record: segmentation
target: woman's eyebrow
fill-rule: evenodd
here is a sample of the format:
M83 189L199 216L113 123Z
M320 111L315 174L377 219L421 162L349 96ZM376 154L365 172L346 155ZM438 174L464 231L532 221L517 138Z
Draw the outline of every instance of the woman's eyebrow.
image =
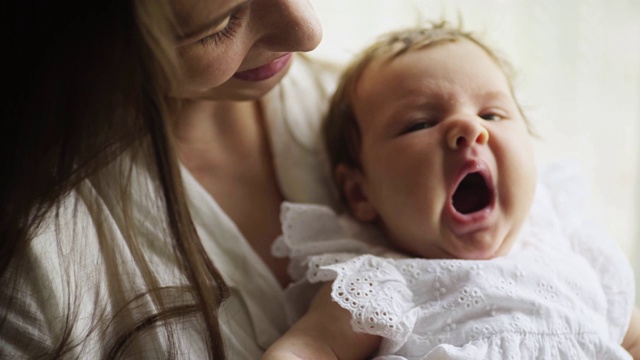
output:
M182 44L215 27L219 25L233 13L244 7L249 5L253 0L247 0L232 7L221 15L219 15L201 24L197 27L184 32L180 34L177 40L179 44Z

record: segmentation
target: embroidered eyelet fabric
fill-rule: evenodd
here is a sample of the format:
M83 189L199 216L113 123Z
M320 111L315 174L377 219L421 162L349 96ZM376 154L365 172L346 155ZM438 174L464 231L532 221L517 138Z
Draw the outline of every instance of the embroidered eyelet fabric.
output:
M632 270L626 257L617 246L584 212L585 185L574 167L559 164L542 171L531 212L512 251L507 256L490 260L448 260L407 258L390 250L375 229L357 224L345 216L338 216L328 208L314 205L285 203L282 211L283 235L274 246L274 254L292 258L291 274L299 283L333 281L331 298L352 314L351 325L355 331L383 336L377 359L632 359L620 345L629 324L634 292ZM298 298L288 297L288 306L296 306Z

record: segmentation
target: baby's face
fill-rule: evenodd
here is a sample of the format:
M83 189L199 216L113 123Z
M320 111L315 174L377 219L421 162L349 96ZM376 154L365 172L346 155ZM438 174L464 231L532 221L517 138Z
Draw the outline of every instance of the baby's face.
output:
M388 63L376 61L366 69L356 89L354 109L362 134L361 155L362 171L350 175L358 185L357 196L347 197L356 217L363 221L379 221L389 238L397 247L417 256L432 258L486 259L507 254L530 208L534 192L536 175L532 145L526 124L512 96L507 78L490 57L477 45L467 40L460 40L406 53Z

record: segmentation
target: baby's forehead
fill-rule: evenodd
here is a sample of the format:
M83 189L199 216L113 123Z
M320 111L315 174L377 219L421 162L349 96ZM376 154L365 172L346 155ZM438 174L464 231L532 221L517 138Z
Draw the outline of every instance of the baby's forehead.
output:
M501 67L485 49L470 40L442 42L428 46L412 48L400 54L384 54L372 60L364 70L354 91L353 100L357 113L366 112L383 104L408 104L412 98L420 98L422 103L429 102L433 103L445 101L454 102L470 99L477 101L481 98L486 99L486 93L499 93L505 97L510 97L511 91L510 80Z
M389 76L389 71L392 67L394 73L402 73L415 71L413 66L396 66L398 62L406 62L408 57L418 60L422 57L428 57L432 52L445 46L455 46L461 43L457 41L442 41L419 47L413 47L398 49L401 44L390 45L383 49L381 49L366 60L359 75L356 80L353 87L355 91L354 95L357 97L362 85L371 86L372 82L390 80L385 78ZM429 66L430 62L421 62L421 68Z
M485 49L473 41L461 36L461 37L450 39L444 39L421 45L416 44L416 45L407 47L399 48L400 44L390 45L387 51L382 51L373 56L367 67L382 67L387 66L394 62L404 58L409 55L414 56L429 56L430 54L443 48L457 47L470 48L481 51L489 56Z
M374 54L365 64L353 87L356 95L365 78L368 86L377 79L383 81L388 75L390 67L395 74L402 74L416 72L416 75L420 75L415 68L418 67L423 70L442 66L443 63L447 63L464 64L475 62L482 58L490 61L495 68L509 81L509 77L500 63L491 52L484 47L473 41L461 36L460 38L442 40L419 46L406 47L400 50L391 45L387 48ZM446 48L445 56L434 56L434 52L439 52ZM459 48L454 51L448 51L452 48ZM399 61L402 65L398 66Z

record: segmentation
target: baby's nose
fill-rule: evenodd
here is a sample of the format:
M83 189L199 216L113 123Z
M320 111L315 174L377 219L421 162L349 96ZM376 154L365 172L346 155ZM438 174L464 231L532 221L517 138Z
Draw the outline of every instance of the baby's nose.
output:
M447 144L451 150L456 150L463 147L470 146L475 143L482 145L487 143L489 139L489 131L483 126L480 123L468 120L452 120L447 133Z

